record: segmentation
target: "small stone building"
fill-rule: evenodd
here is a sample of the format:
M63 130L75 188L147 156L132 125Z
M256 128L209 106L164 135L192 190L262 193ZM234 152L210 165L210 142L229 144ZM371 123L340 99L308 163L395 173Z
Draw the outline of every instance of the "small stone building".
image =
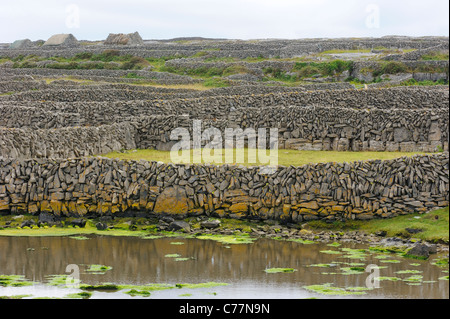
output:
M105 41L104 44L107 45L142 45L144 44L143 40L137 31L136 33L125 34L119 33L120 34L115 34L111 33Z
M79 44L78 40L71 34L56 34L49 38L43 45L44 46L78 46Z

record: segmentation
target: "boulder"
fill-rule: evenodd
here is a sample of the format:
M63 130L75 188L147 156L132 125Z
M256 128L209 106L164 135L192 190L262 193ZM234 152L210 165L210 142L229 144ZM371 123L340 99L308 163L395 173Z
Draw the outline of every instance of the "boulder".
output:
M177 231L182 230L188 232L190 232L191 229L189 223L188 223L184 221L175 221L171 223L168 228L169 231Z
M221 223L219 220L214 220L212 221L204 221L200 223L200 225L202 228L213 229L219 227Z
M27 221L23 221L20 226L21 228L26 227L31 227L37 224L32 220L25 220Z
M154 213L159 214L180 215L184 215L188 213L188 202L185 190L183 188L176 186L165 189L158 197L154 209Z
M17 40L13 42L10 46L10 49L25 49L30 47L33 45L31 41L32 40L27 39L23 39L21 40Z
M419 243L412 248L407 252L408 255L420 258L427 259L429 258L430 254L434 254L437 250L435 245L428 246L427 244Z
M80 228L84 228L86 224L86 220L84 219L74 219L76 220L72 220L70 224L75 227L76 226L78 226Z
M56 221L55 216L49 213L45 212L41 212L39 216L39 222L42 223L52 223Z
M98 230L106 230L108 227L109 226L105 223L100 222L96 224L97 231Z

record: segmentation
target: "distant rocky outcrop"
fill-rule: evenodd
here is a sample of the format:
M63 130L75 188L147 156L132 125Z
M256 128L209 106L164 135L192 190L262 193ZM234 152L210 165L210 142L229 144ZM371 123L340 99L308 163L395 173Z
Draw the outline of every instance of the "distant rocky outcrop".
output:
M136 33L125 34L119 33L120 34L115 34L111 33L105 41L104 44L107 45L142 45L144 44L143 40L137 31Z
M67 46L65 47L74 46L78 46L79 44L78 40L71 34L57 34L52 36L42 45L45 46Z
M28 39L23 39L21 40L17 40L13 42L10 46L10 49L24 49L32 47L33 45L32 41Z

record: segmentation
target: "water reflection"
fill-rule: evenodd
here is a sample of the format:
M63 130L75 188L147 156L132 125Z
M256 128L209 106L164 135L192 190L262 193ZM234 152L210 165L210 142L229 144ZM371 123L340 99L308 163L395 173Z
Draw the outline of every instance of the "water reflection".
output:
M309 267L314 264L345 263L359 263L361 267L373 264L388 267L380 270L381 276L406 278L411 275L404 274L400 275L396 271L413 269L423 271L423 281L437 281L414 286L402 281L381 281L381 288L370 291L363 298L449 298L448 281L437 280L446 274L438 267L429 262L404 259L391 254L388 259L399 259L400 263L383 263L376 257L380 254L366 254L364 260L344 258L345 254L333 255L319 252L326 250L339 250L343 247L358 248L368 248L363 246L346 245L336 248L323 244L303 245L299 243L261 239L252 244L227 246L215 241L178 238L148 239L121 237L108 237L96 236L86 240L77 240L67 237L27 237L19 238L0 237L0 274L8 275L12 274L23 275L32 281L45 282L47 275L64 274L68 264L75 264L81 267L81 282L91 284L110 282L118 284L184 283L224 282L232 285L217 290L222 292L221 298L302 298L315 295L303 289L305 285L331 283L339 287L365 287L368 273L343 275L339 266L349 266L340 264L336 268ZM114 268L103 275L89 274L84 271L91 264L107 265ZM264 270L268 268L295 268L297 272L290 274L267 274ZM165 256L169 254L177 254L190 260L180 261ZM170 296L168 291L160 296ZM416 262L421 266L410 266ZM329 274L335 272L340 274Z

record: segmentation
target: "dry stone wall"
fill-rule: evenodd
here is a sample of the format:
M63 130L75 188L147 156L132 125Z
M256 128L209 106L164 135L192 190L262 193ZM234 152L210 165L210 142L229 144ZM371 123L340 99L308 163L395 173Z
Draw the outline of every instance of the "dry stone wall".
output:
M192 165L177 165L140 161L125 161L101 158L83 158L59 160L34 160L0 159L0 213L31 214L49 213L58 216L85 216L124 215L131 216L170 215L177 218L202 215L234 218L275 219L287 222L299 222L322 219L331 221L349 219L365 220L375 218L385 218L407 213L427 210L431 208L448 206L449 194L449 158L447 154L418 156L387 161L373 161L338 164L334 163L309 165L298 167L279 167L269 174L264 174L259 167Z
M411 38L386 37L382 38L340 39L314 39L247 41L232 40L226 41L205 41L198 43L181 44L169 41L152 41L152 43L139 46L123 46L105 45L85 46L77 48L54 48L50 50L45 48L10 49L0 51L0 56L15 57L22 55L35 55L43 57L59 56L68 58L82 52L102 53L105 49L115 49L120 50L122 55L129 54L142 57L169 57L173 56L184 57L191 57L201 52L206 52L212 56L221 57L234 57L242 59L250 57L272 57L290 58L307 54L333 50L375 49L379 47L401 49L424 49L441 45L448 47L448 37Z
M186 128L193 137L193 120L202 120L202 130L213 127L219 129L223 138L226 128L252 129L256 132L260 129L278 128L279 149L354 151L396 151L411 152L415 151L432 152L440 150L448 150L448 110L403 110L399 109L383 110L376 109L363 111L346 108L329 108L320 106L306 107L292 106L288 107L277 106L261 109L251 107L225 111L220 109L181 115L158 115L123 118L111 117L110 120L118 123L93 127L62 127L54 129L4 128L0 130L0 156L16 158L43 158L48 157L65 158L69 156L87 156L134 148L168 150L178 141L171 139L171 133L177 128ZM89 116L82 118L80 113L40 113L43 117L47 116L48 122L32 123L27 122L36 109L30 108L16 107L18 114L28 114L23 120L15 123L38 127L38 125L54 126L72 124L81 118L84 125L88 120ZM204 140L203 146L210 141ZM3 118L8 122L8 115ZM239 138L245 135L238 134Z

